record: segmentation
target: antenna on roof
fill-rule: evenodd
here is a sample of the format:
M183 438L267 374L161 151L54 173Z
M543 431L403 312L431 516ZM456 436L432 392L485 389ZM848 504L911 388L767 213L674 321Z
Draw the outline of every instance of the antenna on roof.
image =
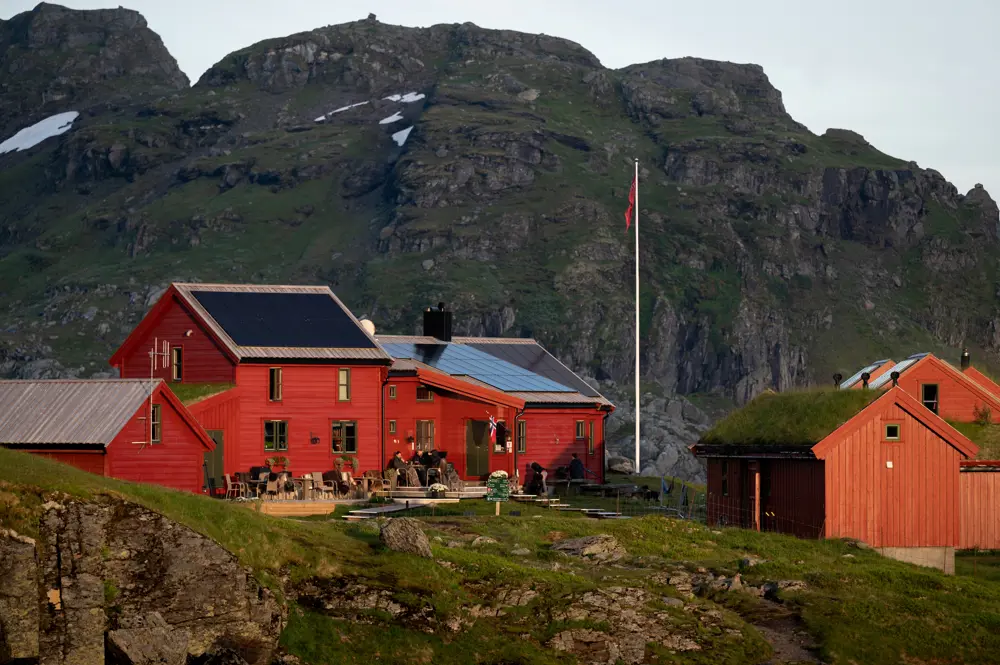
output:
M893 371L890 375L892 382L893 386L896 387L898 386L898 381L900 374L898 371Z
M862 387L866 390L869 386L869 381L871 376L869 372L865 372L861 374L862 383Z
M841 373L837 373L833 375L834 385L839 388L839 386L843 378Z

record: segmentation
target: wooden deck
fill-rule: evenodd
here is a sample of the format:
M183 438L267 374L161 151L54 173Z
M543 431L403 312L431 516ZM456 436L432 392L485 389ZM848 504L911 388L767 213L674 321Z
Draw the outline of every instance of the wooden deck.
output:
M354 505L368 503L364 500L318 501L305 501L297 500L279 501L262 501L251 504L251 509L273 516L288 517L298 517L329 514L335 511L338 505Z

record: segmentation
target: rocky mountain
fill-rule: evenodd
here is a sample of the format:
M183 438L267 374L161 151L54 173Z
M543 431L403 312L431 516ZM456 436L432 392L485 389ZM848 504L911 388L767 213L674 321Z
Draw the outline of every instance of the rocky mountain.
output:
M71 129L32 148L0 155L0 371L11 376L88 375L105 371L105 361L170 279L327 283L384 332L413 332L426 303L449 302L462 334L533 335L626 406L634 361L633 249L622 218L635 161L640 161L642 368L646 388L643 467L698 477L683 450L712 413L768 389L826 382L871 360L929 350L951 356L964 344L989 366L1000 353L997 205L980 186L962 195L938 173L883 154L853 131L833 129L817 137L789 116L761 67L688 58L607 69L583 47L563 39L462 25L404 28L369 19L266 41L226 56L189 88L175 63L139 15L128 10L72 11L45 4L0 25L4 78L0 141L53 113L80 112ZM621 408L612 422L618 444L630 450L628 409Z

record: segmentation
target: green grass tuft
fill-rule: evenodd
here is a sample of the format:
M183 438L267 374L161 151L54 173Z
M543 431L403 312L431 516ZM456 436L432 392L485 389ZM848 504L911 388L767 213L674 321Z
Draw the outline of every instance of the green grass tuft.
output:
M780 393L767 393L760 395L740 410L734 412L719 422L701 438L701 443L719 445L793 445L810 446L816 444L880 396L881 391L823 389Z
M172 383L168 385L172 391L184 405L188 405L234 388L234 384L226 383Z

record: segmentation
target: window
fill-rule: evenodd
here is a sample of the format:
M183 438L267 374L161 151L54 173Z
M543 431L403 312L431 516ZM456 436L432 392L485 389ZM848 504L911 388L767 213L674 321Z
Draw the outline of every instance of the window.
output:
M427 386L421 385L416 388L416 401L433 401L433 394L431 390Z
M589 429L588 446L588 455L595 455L595 423L591 420Z
M934 384L923 384L921 387L922 402L924 406L934 413L938 413L939 397L938 385Z
M422 451L434 448L434 421L430 420L418 420L416 423L416 449Z
M332 451L338 453L356 454L358 452L357 445L357 423L353 421L332 421L331 431Z
M502 419L498 419L496 422L496 436L494 446L494 453L503 453L505 450L505 446L507 435L506 422Z
M389 420L388 430L390 434L396 434L397 430L396 420Z
M269 369L269 401L282 401L282 368L277 367Z
M275 420L264 421L264 451L288 451L288 425L287 421Z
M772 482L771 467L769 463L765 462L761 464L761 497L771 497L771 492Z
M351 395L350 374L351 370L347 368L340 368L338 374L338 401L350 401Z
M526 422L522 420L517 422L516 427L516 445L518 453L526 453Z
M150 428L151 442L158 443L161 441L161 432L162 428L161 419L161 405L157 404L153 404L151 411L151 423Z
M173 347L171 350L171 379L178 382L183 380L183 351L182 347Z
M721 464L722 488L722 496L729 496L728 462L724 460Z
M885 427L885 437L884 437L886 441L896 441L900 440L900 434L901 428L899 424L886 424Z
M396 398L396 386L394 385L390 385L388 391L389 399L393 399L394 401Z
M585 436L585 421L576 421L575 426L576 424L576 434L575 439L583 439Z

